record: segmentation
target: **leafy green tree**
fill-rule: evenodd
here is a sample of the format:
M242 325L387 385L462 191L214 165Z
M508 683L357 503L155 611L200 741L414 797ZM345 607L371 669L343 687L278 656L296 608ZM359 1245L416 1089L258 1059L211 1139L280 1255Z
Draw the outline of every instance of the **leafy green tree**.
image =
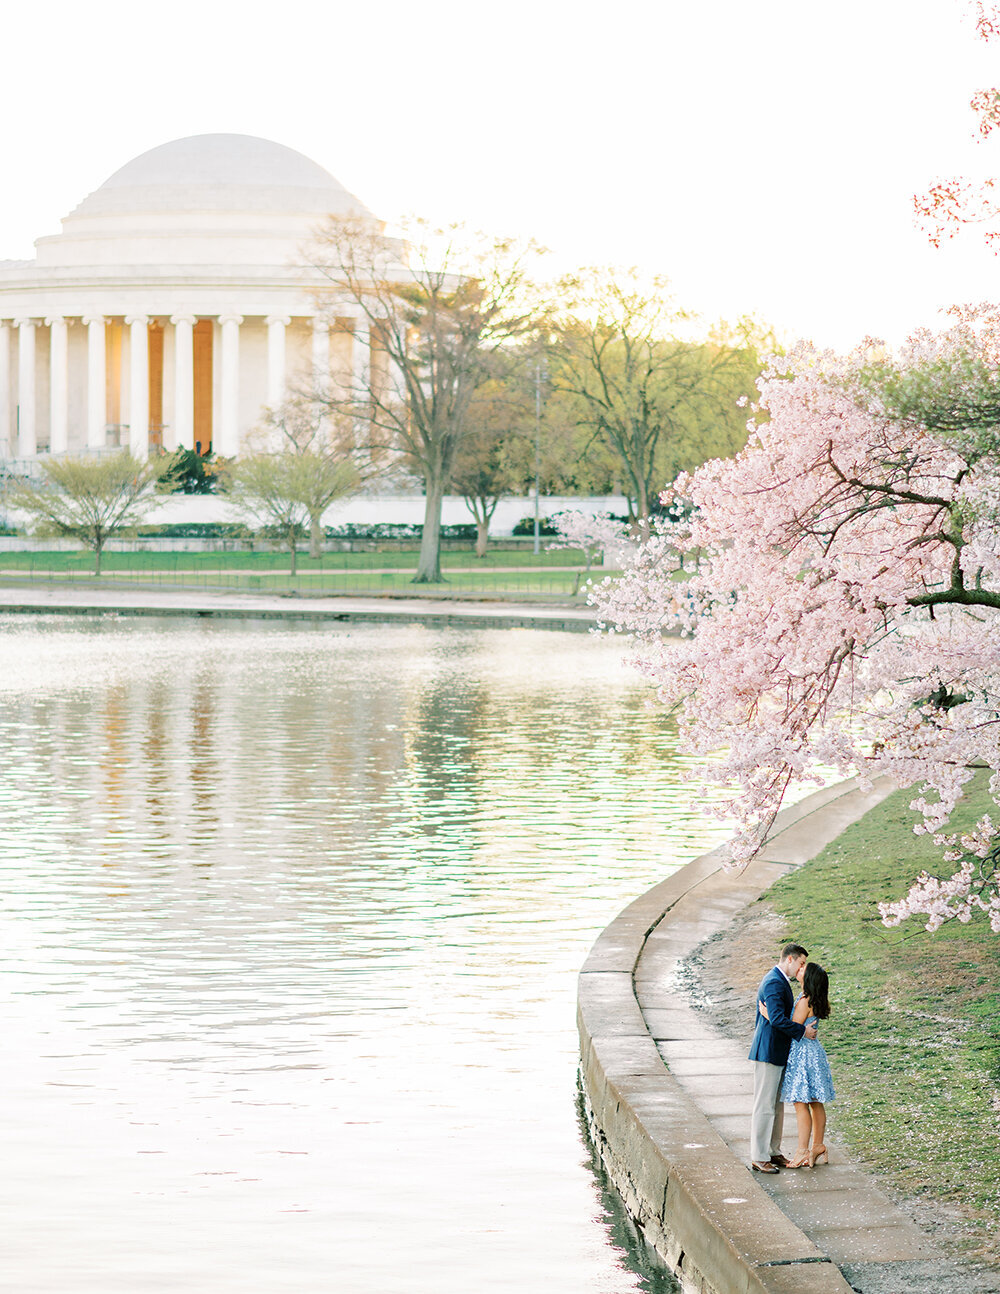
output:
M40 460L41 480L25 479L12 487L9 497L10 507L28 515L40 535L57 535L75 538L94 552L94 575L101 575L101 555L108 540L139 523L157 502L156 487L168 465L163 459L137 460L127 450L110 456L52 457Z
M271 527L289 549L291 574L295 574L297 567L297 542L304 533L311 518L320 515L329 504L355 489L359 479L357 470L352 463L333 459L315 450L282 449L276 452L257 452L241 456L230 463L224 476L224 488L233 506L245 517Z
M484 556L488 526L500 498L517 492L533 493L537 479L540 495L617 493L616 462L603 445L580 425L578 404L548 382L544 353L534 346L505 354L501 373L480 390L471 404L468 419L468 434L457 450L451 481L451 490L462 495L478 526L477 554Z
M553 386L547 378L542 382L539 446L539 480L542 495L604 495L621 493L621 471L617 457L600 437L595 434L586 416L587 409L577 397Z
M553 386L573 403L578 421L613 456L633 522L646 529L653 500L679 470L740 448L747 438L737 402L752 395L765 343L760 328L745 320L732 330L721 326L703 337L693 336L693 315L672 305L666 281L657 277L646 287L634 273L592 269L562 279L549 349L549 370Z
M525 386L514 373L513 380L496 379L482 388L471 401L467 417L466 431L455 452L450 482L452 490L461 495L477 526L476 557L483 558L487 550L489 525L501 498L518 490L526 478L533 453L534 409L528 406Z
M355 490L363 480L371 479L384 468L369 450L358 447L354 421L341 410L323 413L308 396L294 394L276 408L266 410L262 424L250 438L250 446L281 457L288 455L301 460L294 469L283 470L284 487L296 490L308 521L311 558L320 558L323 538L322 516L331 503Z

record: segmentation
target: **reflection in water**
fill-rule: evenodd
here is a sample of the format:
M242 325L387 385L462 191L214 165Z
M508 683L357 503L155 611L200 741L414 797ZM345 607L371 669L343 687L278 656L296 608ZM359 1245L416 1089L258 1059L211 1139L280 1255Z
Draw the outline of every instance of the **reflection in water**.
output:
M0 1190L9 1223L0 1253L18 1293L163 1289L421 1294L542 1288L560 1294L668 1288L644 1269L601 1200L575 1120L575 975L595 935L622 906L671 867L717 842L725 830L689 810L669 731L647 711L639 686L619 668L617 646L581 636L511 631L435 631L417 627L240 626L215 622L0 619L0 736L6 756L2 790L0 962L10 1087L1 1118L9 1168Z

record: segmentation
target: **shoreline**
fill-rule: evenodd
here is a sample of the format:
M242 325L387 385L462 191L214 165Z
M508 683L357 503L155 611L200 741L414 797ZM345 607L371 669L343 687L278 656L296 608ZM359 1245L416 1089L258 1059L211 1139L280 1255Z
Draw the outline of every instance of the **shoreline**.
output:
M317 620L334 622L419 623L434 627L522 628L587 633L596 625L596 614L591 608L559 602L453 599L436 594L397 596L318 595L305 597L216 590L208 591L147 589L115 585L107 588L51 584L28 586L21 582L0 581L0 614L55 614L137 616L178 616L253 619Z
M719 1022L692 998L692 961L714 936L722 946L739 915L777 879L805 863L895 789L883 778L871 794L862 795L853 782L827 788L781 813L765 852L740 874L724 871L724 847L694 860L633 902L598 938L579 976L578 1012L583 1081L591 1133L606 1168L640 1230L682 1282L686 1294L850 1294L997 1294L994 1272L973 1270L946 1254L903 1202L901 1207L834 1142L827 1167L763 1178L747 1170L752 1079L746 1056L749 1036L734 1038L732 1018Z

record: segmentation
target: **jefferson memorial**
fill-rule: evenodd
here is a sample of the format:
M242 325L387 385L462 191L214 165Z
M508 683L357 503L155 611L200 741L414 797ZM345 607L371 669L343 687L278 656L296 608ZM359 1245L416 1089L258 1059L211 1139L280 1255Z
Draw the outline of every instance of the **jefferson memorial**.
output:
M290 380L310 372L322 379L337 371L362 373L370 361L368 321L345 305L336 318L320 312L311 294L325 282L302 266L302 247L329 215L375 219L334 177L302 154L274 142L236 134L208 134L177 140L146 151L114 173L62 220L62 232L37 239L33 261L0 261L0 459L31 460L41 453L86 453L122 446L143 457L153 449L185 447L227 456L236 454L266 407L280 404Z

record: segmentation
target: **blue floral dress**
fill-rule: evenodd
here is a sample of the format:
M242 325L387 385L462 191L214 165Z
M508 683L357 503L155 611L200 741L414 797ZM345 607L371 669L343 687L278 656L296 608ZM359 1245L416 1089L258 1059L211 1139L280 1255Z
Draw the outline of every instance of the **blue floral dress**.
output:
M829 1102L835 1098L831 1071L825 1050L820 1042L803 1037L792 1042L783 1080L781 1098L785 1102ZM810 1016L805 1023L816 1026L818 1022L816 1016Z

